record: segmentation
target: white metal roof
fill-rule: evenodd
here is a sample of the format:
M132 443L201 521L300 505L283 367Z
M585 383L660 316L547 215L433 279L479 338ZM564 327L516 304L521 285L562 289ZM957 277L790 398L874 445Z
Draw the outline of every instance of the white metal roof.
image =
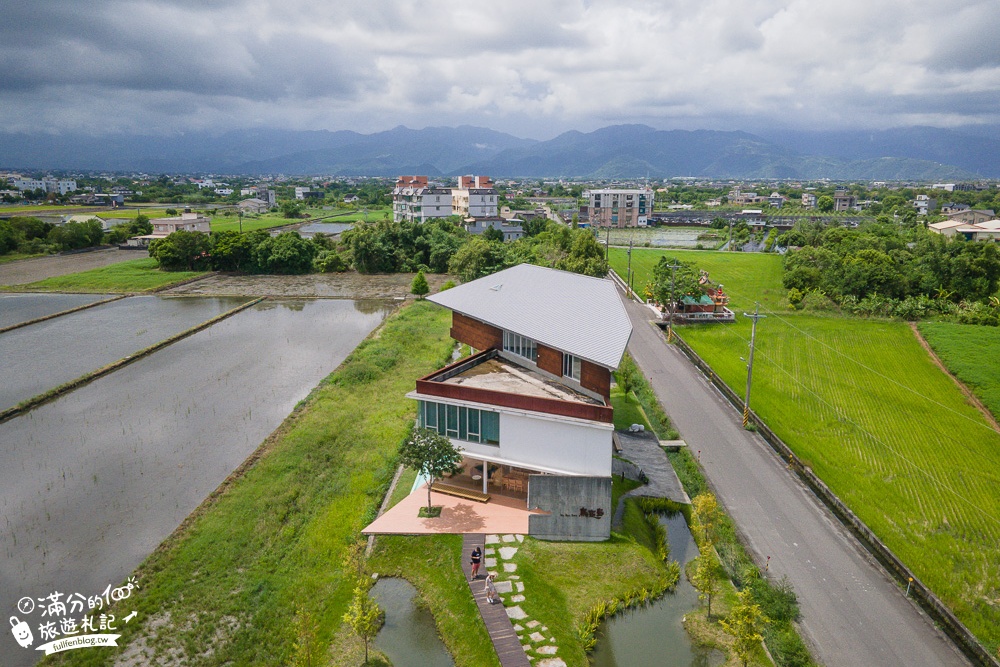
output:
M631 324L614 284L609 280L526 264L522 264L430 296L430 300L452 310L492 325L530 338L543 344L611 369L618 367L632 331Z

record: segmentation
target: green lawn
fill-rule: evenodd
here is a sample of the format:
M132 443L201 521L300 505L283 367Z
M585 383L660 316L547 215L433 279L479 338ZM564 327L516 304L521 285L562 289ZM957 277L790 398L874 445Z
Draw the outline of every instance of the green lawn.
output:
M751 407L916 574L937 593L993 652L1000 643L1000 560L996 557L1000 534L1000 437L965 399L953 382L935 366L906 324L789 312L782 300L779 257L757 254L639 250L632 254L639 281L660 255L689 257L725 285L739 318L734 324L682 326L679 334L740 394L746 382L745 357L750 337L750 320L742 316L758 299L767 318L759 323ZM983 326L960 334L949 326L922 325L938 343L949 365L963 358L980 365L960 371L987 395L995 389L1000 363L995 350L996 330L980 336ZM961 346L975 343L980 351L973 362ZM619 271L625 253L612 249L612 265Z
M763 309L787 311L788 307L786 296L787 292L781 285L782 257L775 254L640 248L634 248L632 252L632 268L635 274L634 287L638 293L643 294L645 285L652 280L653 268L662 256L672 257L694 264L698 270L708 270L710 279L714 282L721 282L731 299L730 307L735 313L752 312L755 302L759 301ZM628 267L628 254L625 248L611 248L610 261L613 269L624 278Z
M31 283L0 288L9 291L72 292L97 293L126 293L147 291L180 282L207 273L198 271L188 272L167 272L159 270L155 259L147 257L139 259L125 261L99 268L77 273L54 277Z
M920 332L952 373L973 391L996 418L1000 418L1000 328L996 327L930 322L924 322L919 325Z
M203 664L202 652L212 649L210 664L257 665L288 665L294 663L296 635L292 623L297 610L317 624L316 640L324 652L340 628L356 579L344 569L344 556L375 513L392 474L397 447L414 421L415 404L404 395L413 388L413 380L444 364L451 352L449 312L428 302L415 302L394 315L307 398L264 445L259 460L221 494L190 517L182 529L139 567L141 590L129 600L145 622L123 636L123 642L148 641L151 655L143 662L154 663L177 650L186 662ZM440 602L461 620L469 653L455 652L458 665L482 665L483 645L489 647L484 626L477 628L466 604L452 610L451 599ZM72 664L104 664L117 648L62 653L63 660ZM446 560L444 550L432 557ZM165 623L157 630L154 619Z

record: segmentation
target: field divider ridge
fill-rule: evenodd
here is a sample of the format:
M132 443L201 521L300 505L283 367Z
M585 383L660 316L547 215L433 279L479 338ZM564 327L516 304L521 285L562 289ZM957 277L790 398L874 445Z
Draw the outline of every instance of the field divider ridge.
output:
M141 359L169 345L188 337L263 301L269 297L259 297L151 345L136 352L31 398L0 412L0 424L40 406L76 389Z
M979 641L957 617L875 534L806 464L772 431L754 411L749 410L749 419L763 439L772 449L816 495L861 544L886 570L902 586L909 586L911 596L919 605L945 632L963 654L979 667L1000 667L1000 663ZM738 411L743 411L743 398L733 391L693 349L678 334L675 327L674 333L676 344L685 355Z
M110 298L79 306L42 316L29 320L0 328L0 334L23 327L49 320L65 315L70 314L132 296L132 294L121 294Z

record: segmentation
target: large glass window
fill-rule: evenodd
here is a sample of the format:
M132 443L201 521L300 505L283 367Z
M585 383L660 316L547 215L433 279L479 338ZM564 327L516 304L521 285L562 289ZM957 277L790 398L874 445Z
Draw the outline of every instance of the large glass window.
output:
M419 401L418 425L434 430L443 435L460 440L484 444L499 445L499 413L490 411L425 401Z
M508 331L504 331L503 342L504 350L528 359L537 363L537 349L536 342L529 338Z
M581 375L581 360L573 355L565 354L563 356L563 375L579 382Z

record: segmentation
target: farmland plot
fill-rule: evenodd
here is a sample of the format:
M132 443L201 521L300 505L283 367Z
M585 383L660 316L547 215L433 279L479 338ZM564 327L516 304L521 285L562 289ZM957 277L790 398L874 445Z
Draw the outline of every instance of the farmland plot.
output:
M679 333L730 386L741 392L746 380L745 358L750 338L750 320L742 316L758 298L767 317L758 325L751 407L916 574L937 593L984 643L995 651L1000 639L1000 559L996 558L1000 538L1000 438L946 375L936 367L905 323L861 320L792 313L778 305L780 258L749 255L720 266L724 253L692 253L699 267L708 269L713 279L725 283L739 318L735 324L684 326ZM640 271L664 253L633 253L633 267ZM611 257L616 270L625 255Z

